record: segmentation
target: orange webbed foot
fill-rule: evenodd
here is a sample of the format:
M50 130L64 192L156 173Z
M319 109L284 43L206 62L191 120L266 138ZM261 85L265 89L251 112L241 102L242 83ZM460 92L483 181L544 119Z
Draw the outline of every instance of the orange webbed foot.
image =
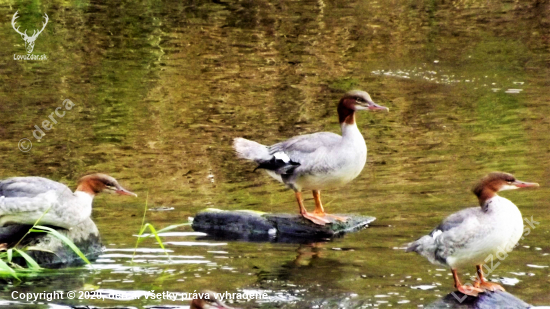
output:
M471 285L459 285L461 286L457 286L457 290L466 295L477 297L479 293L483 293L486 291L482 289Z
M487 281L483 273L483 269L482 265L476 265L477 273L478 273L478 277L474 283L475 288L481 288L487 291L505 291L505 290L501 285Z
M332 223L330 221L323 218L315 214L309 213L302 213L302 216L315 224L323 226L328 223Z
M319 217L329 217L337 220L342 222L346 222L348 219L348 217L336 216L337 215L328 214L324 212L320 212L314 211L313 214Z
M499 284L487 281L482 281L476 280L474 284L474 287L483 289L486 291L505 291L505 289L500 285Z

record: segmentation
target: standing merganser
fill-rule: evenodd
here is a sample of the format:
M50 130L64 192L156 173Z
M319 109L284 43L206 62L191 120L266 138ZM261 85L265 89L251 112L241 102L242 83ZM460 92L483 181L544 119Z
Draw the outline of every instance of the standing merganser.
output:
M98 173L85 176L79 180L77 188L74 193L65 185L42 177L15 177L0 181L0 226L10 223L27 224L33 224L42 216L40 223L44 225L50 225L68 229L83 221L91 215L92 207L92 201L95 195L103 191L113 192L122 195L138 196L120 186L114 177Z
M342 186L349 182L358 176L366 163L367 153L367 147L364 139L355 122L355 112L359 110L389 110L388 108L374 103L367 92L354 90L346 93L339 102L337 109L342 132L342 136L329 132L322 132L297 136L271 146L267 146L242 138L235 138L234 147L239 157L254 161L260 165L256 168L265 169L269 175L294 190L301 215L316 224L323 225L331 222L324 218L326 214L321 203L320 190ZM304 189L313 191L316 208L313 213L308 213L303 204L301 193ZM344 222L347 219L330 215Z
M517 180L512 174L499 172L492 172L480 180L472 191L478 198L481 207L466 208L449 216L428 235L422 237L408 246L406 252L414 251L427 258L431 263L451 267L456 288L464 294L474 296L486 290L505 290L502 286L486 281L483 274L482 265L490 260L512 250L522 236L523 230L523 220L520 210L509 200L497 195L498 191L508 190L529 187L538 187L538 183L530 183ZM473 286L462 285L457 274L457 269L473 265L477 267L478 278Z
M198 293L199 297L193 299L190 305L190 309L210 309L217 308L234 309L238 309L236 308L230 307L217 298L217 294L211 291L206 290L200 293Z

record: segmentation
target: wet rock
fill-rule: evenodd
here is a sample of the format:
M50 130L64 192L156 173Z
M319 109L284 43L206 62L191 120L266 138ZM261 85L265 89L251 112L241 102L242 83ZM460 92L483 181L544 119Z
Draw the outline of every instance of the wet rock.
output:
M314 224L297 214L272 214L247 210L227 211L216 209L207 209L198 213L193 220L192 228L196 231L208 233L210 237L238 240L255 241L290 242L300 242L310 240L328 239L340 236L347 233L360 230L376 219L374 217L351 215L339 215L348 217L347 221L343 222L326 217L333 222L322 226Z
M31 232L19 243L18 248L27 247L26 253L32 257L39 265L50 268L55 268L84 263L78 255L60 239L48 233L39 233ZM57 231L71 240L82 252L88 259L95 259L101 252L103 247L100 239L99 232L94 222L89 218L69 230L52 226ZM7 243L9 247L16 245L17 243L31 227L30 225L10 225L5 227L0 227L0 243ZM13 261L24 266L25 261L21 258L18 258Z
M531 308L531 306L523 301L508 293L499 291L495 292L488 292L482 293L477 297L467 296L457 291L456 291L447 295L443 298L425 307L430 309L441 308L464 309L492 309L497 308L518 309Z

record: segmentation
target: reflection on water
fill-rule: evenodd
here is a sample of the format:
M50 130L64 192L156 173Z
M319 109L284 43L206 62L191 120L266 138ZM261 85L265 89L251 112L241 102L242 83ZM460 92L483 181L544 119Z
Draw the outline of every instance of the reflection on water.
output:
M4 301L11 302L11 291L78 290L157 291L189 292L206 288L218 291L267 290L270 297L262 306L292 307L299 300L307 304L319 300L324 307L395 306L409 307L430 304L453 291L451 272L434 267L420 257L406 254L398 248L431 230L444 216L477 202L468 189L480 177L493 170L502 170L542 184L539 190L502 193L539 224L489 277L502 283L511 294L533 305L550 304L548 232L550 224L548 192L550 164L550 108L547 90L549 80L548 61L550 53L548 4L540 1L501 2L489 1L310 1L276 2L250 0L232 3L224 1L93 2L29 5L22 3L0 4L4 19L0 87L1 176L40 175L73 185L78 176L95 171L110 173L140 194L136 202L101 196L94 201L93 216L108 250L94 265L7 283L0 294ZM360 114L357 120L369 148L368 163L361 175L345 188L324 192L327 203L334 213L355 213L378 217L371 228L313 248L296 244L251 243L200 238L187 227L162 237L172 258L168 259L163 251L147 249L132 253L145 204L144 196L149 193L147 221L159 228L188 221L200 209L211 207L223 209L251 209L269 212L296 212L293 196L266 176L250 173L253 168L236 159L230 145L236 135L273 143L295 135L325 130L339 133L335 106L342 93L351 88L367 89L375 101L391 108L389 115ZM25 52L20 37L11 29L10 18L16 9L20 11L22 27L32 28L44 11L51 19L35 45L35 52L48 55L48 61L13 61L13 54ZM32 131L67 97L76 106L39 141L32 136ZM188 305L141 299L131 300L63 300L63 305L119 306ZM17 142L28 137L34 145L30 153L19 152ZM159 248L153 239L146 239L139 247ZM239 307L252 308L256 303L240 301Z

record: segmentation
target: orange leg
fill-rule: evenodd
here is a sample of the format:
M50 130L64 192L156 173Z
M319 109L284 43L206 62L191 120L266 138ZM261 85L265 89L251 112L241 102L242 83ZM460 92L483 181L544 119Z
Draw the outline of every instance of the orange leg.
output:
M484 277L482 265L476 265L476 267L478 275L478 280L475 281L474 285L476 288L480 288L491 291L497 291L497 290L501 291L505 291L505 290L501 285L487 281L485 277Z
M301 197L301 192L296 191L295 194L299 207L300 214L305 218L311 221L316 224L321 225L326 225L324 224L329 223L331 222L315 214L312 214L308 213L303 204L302 195Z
M459 279L456 269L451 269L455 283L455 288L463 294L477 297L479 293L483 293L485 291L477 287L466 285L462 285Z
M326 215L324 211L324 209L321 202L320 191L318 190L312 190L315 203L315 208L314 213L317 215L321 216L325 216Z
M315 206L314 214L322 217L327 216L331 217L343 222L347 221L348 218L344 217L337 216L325 213L322 204L320 194L320 190L313 190L313 195L315 202Z

